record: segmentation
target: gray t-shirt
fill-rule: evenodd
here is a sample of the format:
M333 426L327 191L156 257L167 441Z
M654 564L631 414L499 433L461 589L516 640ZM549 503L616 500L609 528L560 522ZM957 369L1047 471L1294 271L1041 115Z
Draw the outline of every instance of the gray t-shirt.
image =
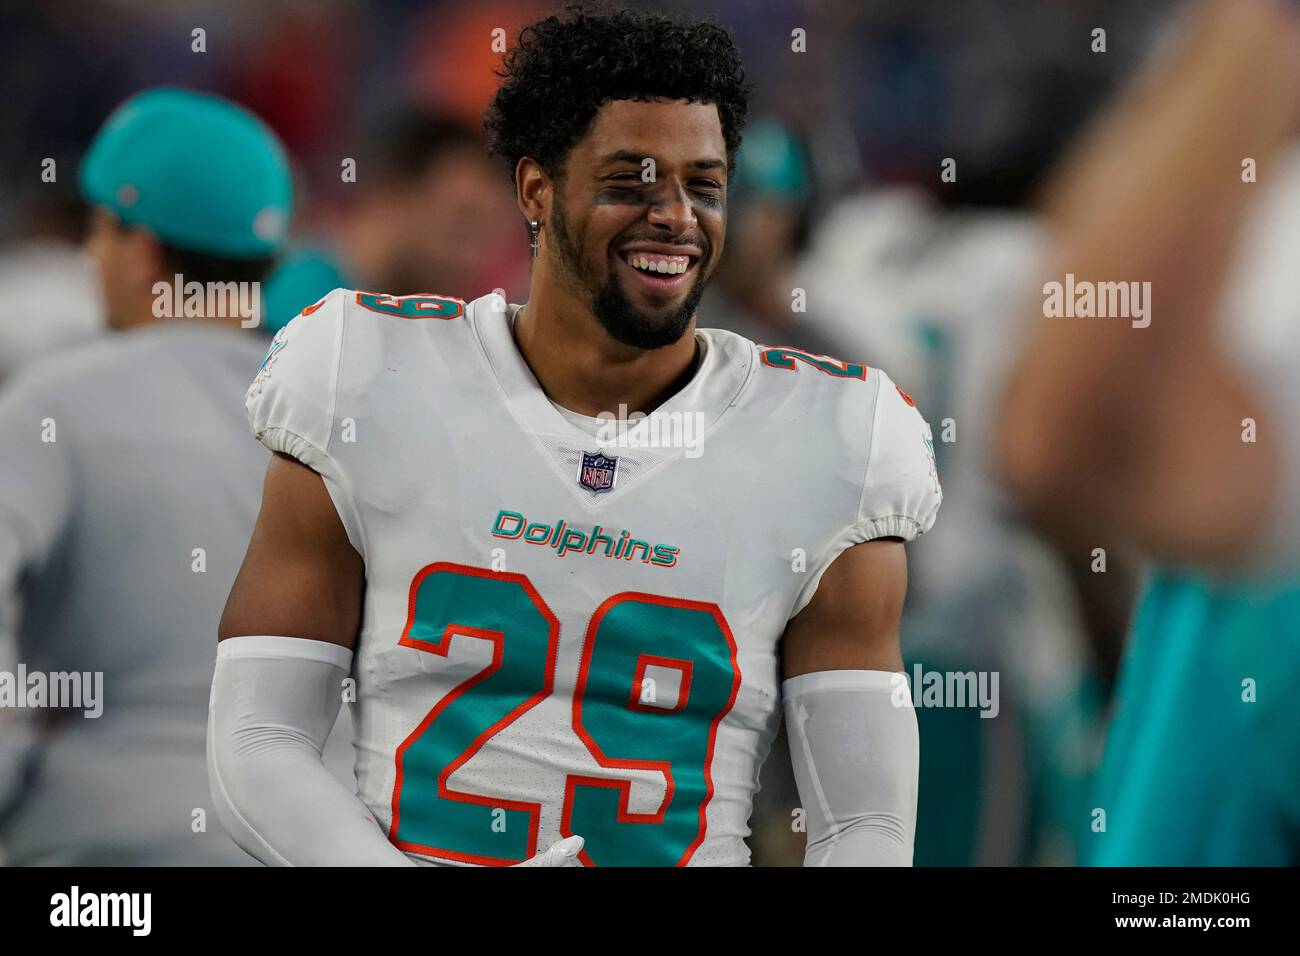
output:
M204 741L217 623L253 528L268 455L250 436L242 410L242 396L268 344L257 334L198 321L174 321L117 334L35 364L14 378L0 395L0 609L12 613L15 586L22 598L15 656L29 672L103 672L102 717L34 710L0 711L0 738L21 739L24 728L36 739L22 760L18 784L0 804L0 852L8 863L220 864L250 861L224 834L209 803Z

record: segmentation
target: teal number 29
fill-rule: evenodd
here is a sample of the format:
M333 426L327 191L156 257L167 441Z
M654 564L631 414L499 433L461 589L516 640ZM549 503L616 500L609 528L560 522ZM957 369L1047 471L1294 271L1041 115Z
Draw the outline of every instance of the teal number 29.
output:
M686 864L705 837L706 810L713 791L711 765L718 726L734 704L740 683L734 636L717 605L626 591L608 598L595 612L586 633L572 705L573 729L608 776L570 775L566 780L561 831L584 836L583 862L588 865L643 866ZM524 575L438 562L421 570L412 581L407 625L398 643L444 657L457 636L491 642L492 661L444 695L397 750L390 839L402 850L463 862L507 866L537 853L539 804L507 800L497 794L451 790L447 780L494 736L552 693L560 630L557 618ZM619 770L662 775L663 799L652 811L631 812L628 805L633 783ZM676 683L670 706L660 706L655 688Z

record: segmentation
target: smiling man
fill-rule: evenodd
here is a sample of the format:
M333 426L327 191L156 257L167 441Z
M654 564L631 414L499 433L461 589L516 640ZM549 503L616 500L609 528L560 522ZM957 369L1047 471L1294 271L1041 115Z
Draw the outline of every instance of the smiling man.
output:
M285 327L248 394L253 433L273 451L259 522L221 624L209 741L210 776L225 825L248 852L271 864L744 865L752 796L784 703L809 830L810 865L911 863L919 744L897 640L907 572L902 544L932 526L941 498L926 425L909 398L878 369L695 327L696 305L724 250L727 187L747 110L747 84L730 36L716 25L627 12L596 16L572 9L527 28L505 60L504 81L487 117L495 152L507 162L536 250L528 303L336 290ZM704 424L703 454L631 440L653 420L630 425L626 443L606 444L608 415L623 407L645 415L691 414ZM341 787L319 767L319 749L352 677L356 688L359 797Z

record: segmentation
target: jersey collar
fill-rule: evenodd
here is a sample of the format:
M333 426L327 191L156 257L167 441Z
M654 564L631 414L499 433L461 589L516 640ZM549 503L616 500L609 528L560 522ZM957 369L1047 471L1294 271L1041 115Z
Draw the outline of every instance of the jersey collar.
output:
M530 430L537 434L572 436L589 445L593 438L562 414L546 395L519 351L512 332L514 318L521 306L506 303L502 296L494 293L472 301L467 307L467 316L475 331L486 359L512 408ZM664 415L676 412L703 415L701 423L705 432L713 428L733 404L751 375L756 362L753 344L737 335L701 328L695 334L703 354L690 381L656 410L655 414ZM642 422L631 429L646 427Z

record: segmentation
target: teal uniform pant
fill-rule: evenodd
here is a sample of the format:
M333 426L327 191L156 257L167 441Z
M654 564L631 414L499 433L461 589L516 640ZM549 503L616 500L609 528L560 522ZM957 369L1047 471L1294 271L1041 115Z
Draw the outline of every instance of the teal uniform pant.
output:
M1150 582L1138 609L1117 692L1116 707L1095 786L1091 830L1082 841L1082 862L1101 866L1180 866L1293 865L1300 862L1300 579L1283 584L1225 584L1187 575L1160 573Z

